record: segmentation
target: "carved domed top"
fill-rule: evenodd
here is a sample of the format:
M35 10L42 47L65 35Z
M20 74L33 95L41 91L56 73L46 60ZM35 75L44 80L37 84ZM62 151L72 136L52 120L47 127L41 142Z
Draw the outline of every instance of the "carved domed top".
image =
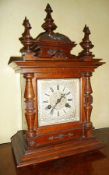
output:
M37 36L36 41L52 41L56 42L55 41L59 42L68 43L72 43L70 39L66 36L62 34L58 33L55 33L53 32L57 27L54 22L53 18L52 18L51 14L53 11L50 5L48 3L45 10L47 14L45 20L46 21L42 24L42 28L46 31L42 33Z
M45 20L46 21L42 24L42 28L46 31L41 33L35 38L34 43L33 50L36 54L36 56L41 58L42 57L52 57L57 58L62 57L69 58L71 56L70 52L73 47L75 47L76 44L70 40L67 36L64 35L59 33L55 33L54 31L57 27L51 15L51 14L53 11L50 6L48 3L47 6L45 10L47 14Z
M51 15L51 14L53 11L49 4L48 3L45 10L47 14L46 13L46 17L44 20L44 24L43 22L42 27L45 31L41 33L34 39L31 37L30 32L31 27L29 21L30 20L25 19L24 21L24 25L25 23L27 24L23 26L25 27L25 30L20 39L20 40L24 46L21 50L23 56L24 55L31 54L38 58L52 58L61 59L71 58L73 55L70 53L73 47L74 48L76 46L75 42L73 42L66 36L62 34L53 31L57 28L57 27Z
M39 34L36 39L38 41L47 41L45 40L54 41L66 43L72 43L72 41L66 36L62 34L58 33L54 33L54 32L50 34L46 33L48 32L44 32L40 34Z
M35 39L32 37L30 32L31 28L32 28L28 19L26 17L23 22L24 30L24 31L21 37L19 38L23 46L20 50L20 51L22 54L22 58L21 58L18 60L30 61L41 60L39 59L46 60L55 60L56 58L56 61L63 59L71 59L69 60L70 62L72 58L74 60L72 61L77 61L77 59L81 61L90 61L92 60L94 56L92 52L90 51L93 47L94 46L90 40L90 38L89 36L91 33L88 26L85 26L83 32L84 32L84 36L80 44L82 48L82 50L78 55L78 56L72 54L71 51L76 45L75 42L73 42L66 36L62 34L53 31L57 28L57 27L51 15L51 14L53 11L48 3L45 10L47 12L46 17L44 22L42 25L43 30L44 28L44 32L40 33ZM10 60L11 63L13 60L17 60L18 58L14 58L13 56Z

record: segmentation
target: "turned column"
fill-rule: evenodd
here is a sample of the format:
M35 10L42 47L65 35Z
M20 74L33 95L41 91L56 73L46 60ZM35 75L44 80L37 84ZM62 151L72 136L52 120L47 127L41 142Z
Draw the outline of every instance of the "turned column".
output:
M92 89L90 79L91 75L92 77L92 72L85 72L84 74L83 72L84 88L84 93L83 91L84 95L84 121L85 119L83 126L83 137L91 137L92 135L92 124L90 120L91 117L92 107L93 109L92 104L93 99L91 93L92 95ZM90 40L89 36L91 33L89 27L85 25L84 30L83 28L84 36L81 43L80 44L83 50L79 53L78 57L82 59L80 60L87 61L90 63L90 61L92 61L94 56L92 52L90 51L94 46Z
M92 75L92 73L90 72L86 72L88 73L84 73L84 108L85 120L84 127L85 131L85 135L86 137L90 137L92 134L92 123L90 119L91 119L91 115L92 109L93 108L92 105L93 99L92 95L91 95L93 91L92 90L90 79L90 78Z
M25 74L24 75L25 80L26 78L25 93L24 91L25 104L26 108L25 106L25 115L27 123L28 129L27 133L27 137L33 137L35 134L34 127L35 115L34 100L35 96L32 83L32 80L34 76L35 75L31 73L27 73Z

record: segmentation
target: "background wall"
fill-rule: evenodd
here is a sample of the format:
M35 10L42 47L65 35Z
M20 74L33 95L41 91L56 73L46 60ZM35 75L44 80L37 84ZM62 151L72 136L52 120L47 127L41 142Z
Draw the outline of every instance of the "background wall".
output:
M73 41L80 42L83 36L82 30L86 23L90 28L92 33L91 38L92 41L95 46L93 52L96 56L96 58L103 58L103 61L106 61L106 64L96 70L92 80L94 92L93 91L94 103L93 102L94 108L92 114L92 120L96 128L109 127L109 77L109 62L108 64L109 55L109 0L54 0L56 1L50 0L0 0L0 143L2 143L10 141L10 137L18 130L22 128L21 108L20 79L19 74L15 74L13 70L8 66L9 57L13 55L16 56L20 55L19 51L22 46L21 45L18 39L23 32L23 28L22 23L26 15L28 17L33 28L31 32L34 37L38 35L42 30L40 26L43 22L45 15L44 9L45 9L47 3L50 3L54 11L53 16L55 22L58 27L57 31L64 34L69 36ZM76 54L81 50L79 45L74 49L73 53Z

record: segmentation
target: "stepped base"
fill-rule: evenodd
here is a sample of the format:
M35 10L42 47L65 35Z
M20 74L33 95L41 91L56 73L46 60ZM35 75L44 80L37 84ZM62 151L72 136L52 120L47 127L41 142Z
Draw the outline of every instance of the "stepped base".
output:
M41 147L33 148L35 149L30 149L28 148L24 133L23 131L19 131L11 138L13 151L15 158L17 166L17 167L21 167L29 165L36 164L52 160L69 156L77 154L94 150L100 149L103 145L101 142L94 138L87 139L83 139L76 141L71 141L71 140L66 142L54 145L45 146Z

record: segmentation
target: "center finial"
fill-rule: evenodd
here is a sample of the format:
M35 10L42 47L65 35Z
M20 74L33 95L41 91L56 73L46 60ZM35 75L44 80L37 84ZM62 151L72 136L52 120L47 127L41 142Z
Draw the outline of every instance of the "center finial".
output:
M44 18L45 21L42 25L42 27L46 32L50 34L51 33L58 27L56 26L52 17L51 14L53 11L50 5L48 3L45 10L47 14L45 20Z

